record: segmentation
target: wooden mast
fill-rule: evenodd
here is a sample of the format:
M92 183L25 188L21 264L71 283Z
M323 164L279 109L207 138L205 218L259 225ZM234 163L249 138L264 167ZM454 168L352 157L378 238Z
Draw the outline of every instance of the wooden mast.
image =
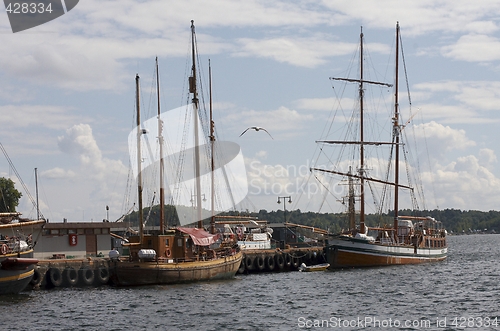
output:
M195 188L194 197L196 202L196 206L198 223L198 228L203 228L202 215L201 193L200 174L199 136L198 131L198 98L196 84L196 65L195 42L195 33L194 20L191 20L192 48L192 75L189 79L190 92L192 95L194 127L195 161Z
M210 136L209 136L211 144L211 214L210 229L210 233L215 234L215 218L214 211L215 205L214 201L215 199L215 190L214 183L215 185L214 174L215 169L214 160L214 152L215 154L214 147L215 140L214 131L213 111L212 102L212 82L211 65L209 59L209 85L210 107Z
M394 198L394 238L397 243L398 241L398 213L399 205L398 207L399 193L399 154L400 150L399 146L400 136L398 120L399 118L399 112L398 89L399 85L398 78L399 52L399 22L397 22L396 31L396 47L395 70L395 95L394 116L393 121L394 119L394 129L393 131L395 135L395 161Z
M160 168L159 172L160 188L160 234L164 234L164 222L165 218L164 205L164 171L163 148L163 138L162 131L163 127L161 119L160 98L160 89L159 74L158 57L156 57L156 69L157 91L158 118L158 134L159 148Z
M364 145L378 145L393 144L388 142L372 142L364 140L364 83L392 87L392 85L386 83L367 80L364 79L363 56L363 38L364 36L361 27L360 40L360 78L358 79L329 77L332 80L337 80L349 82L354 82L359 84L360 117L360 141L335 141L327 140L318 142L333 144L360 144L360 157L358 175L351 174L351 168L348 173L318 168L311 168L311 170L315 170L330 173L346 176L350 178L356 178L360 180L360 227L359 231L364 234L365 230L365 180L383 183L392 185L394 183L390 183L365 176ZM355 227L351 226L351 230L355 230ZM355 196L350 191L349 195ZM352 221L350 218L350 225Z
M37 216L37 220L40 220L40 215L39 202L38 185L38 181L37 168L35 168L34 171L35 175L35 179L36 195L36 200Z
M363 233L365 232L365 198L364 193L365 189L364 178L364 121L364 114L363 93L364 95L363 82L363 37L362 28L361 26L360 41L360 77L359 88L360 110L360 167L359 171L360 175L360 214L360 232Z
M137 131L137 167L138 174L137 178L138 188L138 198L139 218L138 216L139 228L140 242L142 245L144 236L143 221L144 214L143 216L142 194L143 190L142 183L142 165L141 142L141 137L142 133L140 115L140 92L139 83L140 79L138 74L136 74L136 109L137 113L136 117Z

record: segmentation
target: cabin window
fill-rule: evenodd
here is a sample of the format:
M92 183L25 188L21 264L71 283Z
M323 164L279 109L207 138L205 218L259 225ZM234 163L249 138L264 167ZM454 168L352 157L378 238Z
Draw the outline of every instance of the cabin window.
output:
M68 234L76 234L76 229L68 229Z
M66 229L60 229L59 234L62 235L68 234L68 230Z
M169 239L167 239L169 238L165 239L165 246L167 246L168 248L169 244Z
M51 229L50 232L51 235L58 235L59 233L59 229Z
M179 238L177 241L177 245L178 247L182 247L183 246L183 242L182 238Z
M104 229L100 229L102 230L102 234L109 234L109 229L107 228L102 228Z
M85 233L84 229L77 229L77 234L81 235L85 234Z
M93 234L94 233L94 229L85 229L85 234Z

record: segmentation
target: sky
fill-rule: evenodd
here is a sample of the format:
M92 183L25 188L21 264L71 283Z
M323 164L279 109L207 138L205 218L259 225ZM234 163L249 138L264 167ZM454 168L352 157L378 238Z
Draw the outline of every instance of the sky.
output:
M286 208L336 213L343 207L333 199L326 205L314 191L318 184L299 184L310 179L309 169L314 163L318 140L328 125L337 99L337 87L328 77L343 77L357 51L362 26L367 51L374 58L373 67L382 79L393 79L389 61L394 48L396 21L400 23L413 110L418 110L408 125L424 131L426 142L418 145L428 159L422 179L429 209L500 210L500 171L497 160L500 116L500 2L489 0L474 2L461 0L297 1L214 0L210 1L104 1L82 0L70 11L51 22L13 34L6 12L0 13L0 114L2 121L0 140L30 194L35 197L35 167L37 171L40 210L51 222L99 222L107 218L115 220L132 208L135 199L131 182L128 137L135 124L135 74L141 75L141 96L145 120L155 116L154 82L155 56L159 61L161 108L167 110L185 105L187 80L190 68L190 24L194 20L200 64L203 74L205 95L207 90L209 58L212 69L214 119L219 139L237 143L241 148L248 179L248 197L237 208L250 211L283 209L276 199L286 195ZM35 210L5 158L0 164L0 176L12 177L23 195L18 208L26 218L36 216ZM249 126L263 126L272 136L251 130L239 136ZM149 188L145 200L150 200L154 188Z

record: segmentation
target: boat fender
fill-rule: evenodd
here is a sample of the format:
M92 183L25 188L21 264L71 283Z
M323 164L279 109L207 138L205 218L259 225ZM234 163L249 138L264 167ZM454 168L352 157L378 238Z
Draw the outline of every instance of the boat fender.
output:
M40 285L40 284L42 280L41 274L38 268L35 267L34 269L34 273L32 278L30 282L30 285L34 287Z
M246 256L245 259L245 265L247 270L252 270L253 268L253 260L251 256Z
M94 280L94 271L90 268L86 266L87 267L83 267L78 271L80 272L80 276L84 285L92 285L92 284Z
M312 251L308 251L306 255L306 261L312 262L310 261L312 261L312 257L313 255Z
M290 254L286 253L285 254L285 263L287 267L290 267L292 263L292 258Z
M284 270L283 269L285 265L285 260L283 256L284 255L279 253L275 255L275 260L276 264L280 270Z
M167 247L165 251L165 256L167 257L171 257L172 253L171 255L171 251L170 248Z
M259 256L256 257L254 263L255 261L255 265L258 270L263 270L265 266L264 259L263 257L259 255Z
M296 256L293 256L292 261L292 263L293 267L297 269L299 267L300 263L300 258Z
M274 255L270 255L266 257L266 266L269 271L273 271L275 268L275 260Z
M105 284L108 283L110 274L108 268L104 267L99 267L95 272L99 281L101 284Z
M246 261L242 260L239 267L238 272L239 274L243 274L245 271L245 262Z
M243 237L243 232L241 228L239 227L238 226L236 230L238 237L238 238L240 241Z
M49 275L49 279L52 285L56 287L57 287L61 286L63 279L61 273L61 272L58 268L54 267L53 267L48 270Z
M78 272L73 267L69 267L65 269L65 274L67 283L71 286L73 286L77 285L78 281Z
M1 251L2 255L6 255L8 252L8 246L6 244L2 244L1 249Z

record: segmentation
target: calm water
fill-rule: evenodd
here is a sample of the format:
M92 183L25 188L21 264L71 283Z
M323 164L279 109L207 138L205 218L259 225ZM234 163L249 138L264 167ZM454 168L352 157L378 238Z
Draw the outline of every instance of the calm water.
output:
M500 330L500 234L449 237L449 254L446 262L415 266L405 266L329 272L304 273L296 272L247 275L238 275L235 280L185 285L118 289L109 287L74 289L59 289L25 292L19 295L0 297L3 329L8 330L250 330L320 330L325 329L358 330ZM484 326L494 317L498 317L498 326Z

